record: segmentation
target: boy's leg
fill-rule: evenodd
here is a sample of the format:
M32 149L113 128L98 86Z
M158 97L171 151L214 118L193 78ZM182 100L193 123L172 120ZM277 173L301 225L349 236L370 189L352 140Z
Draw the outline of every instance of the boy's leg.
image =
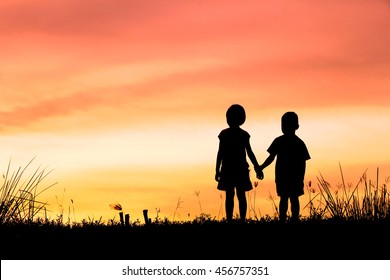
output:
M243 221L245 221L246 217L247 207L247 202L244 190L237 190L237 196L239 204L240 219Z
M279 218L281 222L285 222L287 217L288 203L288 196L282 196L280 197L279 208Z
M294 196L290 197L291 206L292 220L293 222L297 222L299 221L300 209L299 197L297 196Z
M227 221L232 221L233 216L234 204L234 196L235 194L234 189L230 189L230 188L226 190L225 208L226 212L226 217Z

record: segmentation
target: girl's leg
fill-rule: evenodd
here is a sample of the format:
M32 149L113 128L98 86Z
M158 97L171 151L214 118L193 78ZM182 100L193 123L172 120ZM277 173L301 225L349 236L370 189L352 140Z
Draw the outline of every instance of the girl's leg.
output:
M235 193L234 189L227 189L226 192L225 204L226 216L227 221L232 221L233 216L234 202L234 197Z
M292 221L297 222L299 220L300 210L300 205L298 196L292 196L291 198L290 196L291 209L292 217Z
M279 208L279 218L281 222L285 222L287 217L288 203L288 196L282 196L280 197Z
M244 190L237 190L237 196L239 204L240 219L243 221L245 221L246 217L247 207L247 202Z

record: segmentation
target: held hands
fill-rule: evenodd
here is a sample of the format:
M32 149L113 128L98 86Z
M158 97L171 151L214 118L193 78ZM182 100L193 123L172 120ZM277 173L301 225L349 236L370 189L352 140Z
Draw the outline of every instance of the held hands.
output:
M262 180L264 179L264 174L261 167L260 166L256 166L255 169L257 179Z
M263 171L258 171L260 172L256 172L256 175L257 179L263 180L264 178L264 176Z
M262 180L264 179L264 174L260 166L256 166L258 167L255 167L255 170L257 179ZM215 181L219 182L221 178L221 174L218 170L215 174Z

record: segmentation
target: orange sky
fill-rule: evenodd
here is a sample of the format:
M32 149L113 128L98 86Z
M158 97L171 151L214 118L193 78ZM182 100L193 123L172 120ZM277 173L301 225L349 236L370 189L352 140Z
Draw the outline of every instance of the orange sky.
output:
M148 208L153 218L159 208L159 216L173 218L178 200L180 218L194 217L202 211L220 217L221 192L217 191L214 173L219 131L226 127L225 111L233 102L243 105L247 112L247 121L243 126L251 135L251 142L260 163L267 157L266 149L273 139L280 134L280 117L285 111L294 110L299 114L301 126L297 133L307 144L312 157L308 165L307 180L315 183L319 172L337 184L340 180L339 161L348 180L355 184L365 169L374 180L379 167L382 182L390 173L389 127L390 121L390 2L382 0L278 1L200 1L111 1L93 0L77 1L5 0L0 3L0 155L0 166L5 172L10 157L14 167L23 166L36 155L34 163L54 170L47 179L47 184L58 180L57 185L45 193L53 215L58 214L60 204L67 208L73 202L76 219L89 217L109 219L119 214L108 205L117 202L135 219L142 218L142 210ZM273 213L269 194L275 196L272 165L267 169L256 193L256 206L262 214Z

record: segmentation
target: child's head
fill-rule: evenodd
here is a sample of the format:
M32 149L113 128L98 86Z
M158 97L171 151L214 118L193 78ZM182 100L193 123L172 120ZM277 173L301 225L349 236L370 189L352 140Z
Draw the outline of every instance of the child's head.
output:
M283 115L281 120L282 132L286 134L290 133L294 133L299 127L298 116L295 112L290 112L287 112Z
M244 123L246 119L246 115L245 110L241 105L237 104L232 104L228 109L226 113L226 118L227 122L230 127L238 127Z

